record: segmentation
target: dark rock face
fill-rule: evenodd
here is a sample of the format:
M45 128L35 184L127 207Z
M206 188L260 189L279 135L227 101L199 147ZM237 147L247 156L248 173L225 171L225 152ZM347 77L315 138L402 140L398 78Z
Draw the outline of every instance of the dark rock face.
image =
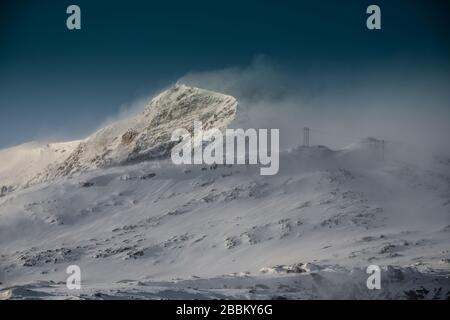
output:
M149 174L145 174L141 176L140 177L141 180L146 180L154 177L157 175L154 173L147 173Z
M11 186L2 186L0 189L0 197L4 196L9 193L13 191L14 188Z
M138 134L138 132L134 130L130 129L122 135L122 143L127 145L131 143Z

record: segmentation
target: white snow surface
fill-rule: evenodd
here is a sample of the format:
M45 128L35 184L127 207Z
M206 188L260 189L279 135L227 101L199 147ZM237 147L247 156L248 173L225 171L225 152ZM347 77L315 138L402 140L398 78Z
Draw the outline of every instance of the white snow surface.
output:
M156 158L127 162L128 154L135 152L113 139L131 127L128 123L103 140L107 128L80 142L52 144L45 148L34 145L25 145L2 151L0 159L9 167L2 167L0 183L21 185L7 177L14 172L28 172L20 177L21 182L57 159L58 164L69 159L59 156L45 161L48 153L73 152L82 144L84 150L74 163L76 170L63 174L49 176L24 188L6 190L0 198L0 299L230 299L448 299L450 295L450 164L442 163L431 170L391 155L387 146L384 159L380 159L376 139L367 139L342 150L333 150L320 146L294 148L280 153L280 172L274 176L259 176L259 166L237 165L190 165L176 166L169 159ZM228 113L217 122L222 129L227 126L236 107L234 98L213 93L211 97L215 112L220 112L225 105ZM66 289L66 267L77 264L82 269L82 290ZM382 267L382 290L368 290L366 268L374 264ZM101 140L112 150L107 156L122 165L100 162L84 168L98 148ZM140 137L150 130L144 123L133 126ZM182 118L187 121L206 113L196 112ZM33 153L35 157L20 157L21 152ZM171 98L170 108L177 109L176 100ZM184 86L182 92L200 92ZM163 119L157 126L165 126Z

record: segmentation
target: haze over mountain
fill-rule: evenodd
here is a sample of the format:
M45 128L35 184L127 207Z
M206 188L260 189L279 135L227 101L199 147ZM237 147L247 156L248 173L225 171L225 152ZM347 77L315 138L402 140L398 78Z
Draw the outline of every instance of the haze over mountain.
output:
M170 137L173 130L181 127L192 129L193 120L200 120L208 127L224 128L236 125L245 114L239 112L236 99L228 95L178 84L155 97L140 115L108 125L83 140L45 145L31 143L0 151L1 166L0 183L3 187L0 200L0 299L41 298L266 298L426 298L447 299L450 291L450 160L444 157L433 158L433 167L423 166L405 157L397 143L362 137L361 141L339 150L333 150L325 146L297 147L280 151L280 172L273 176L261 176L257 165L174 165L168 157L171 147ZM66 288L66 267L77 264L82 269L82 291L71 291ZM367 290L365 269L374 263L382 268L382 290Z

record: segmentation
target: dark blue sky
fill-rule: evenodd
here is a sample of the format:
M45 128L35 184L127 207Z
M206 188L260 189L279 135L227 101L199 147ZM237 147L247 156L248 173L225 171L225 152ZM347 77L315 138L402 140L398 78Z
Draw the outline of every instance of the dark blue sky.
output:
M361 0L285 1L134 1L66 0L56 1L2 1L0 11L0 148L35 139L49 137L78 137L95 128L107 117L118 112L120 106L169 85L188 72L248 65L256 55L263 54L295 73L306 69L320 72L336 69L371 69L378 70L400 64L404 68L428 65L447 70L450 55L449 36L449 1L418 1L408 0L370 1ZM365 11L369 4L378 4L382 11L382 31L368 31L365 27L366 16ZM66 27L66 7L71 4L80 5L82 13L82 31L69 31Z

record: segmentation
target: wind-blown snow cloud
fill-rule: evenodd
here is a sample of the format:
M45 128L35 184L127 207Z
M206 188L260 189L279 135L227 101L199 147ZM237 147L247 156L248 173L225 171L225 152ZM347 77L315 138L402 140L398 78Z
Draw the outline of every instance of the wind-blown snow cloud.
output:
M323 144L333 147L341 147L369 136L421 146L443 149L448 149L447 138L450 134L450 94L446 87L450 79L447 66L419 66L412 68L397 66L382 68L373 67L362 70L328 69L313 67L303 70L292 70L263 56L257 56L251 64L245 67L232 67L213 71L191 72L182 77L179 82L233 95L238 99L241 109L241 120L245 119L245 125L255 127L281 128L282 148L301 144L301 133L304 126L312 127L311 142L315 144Z

